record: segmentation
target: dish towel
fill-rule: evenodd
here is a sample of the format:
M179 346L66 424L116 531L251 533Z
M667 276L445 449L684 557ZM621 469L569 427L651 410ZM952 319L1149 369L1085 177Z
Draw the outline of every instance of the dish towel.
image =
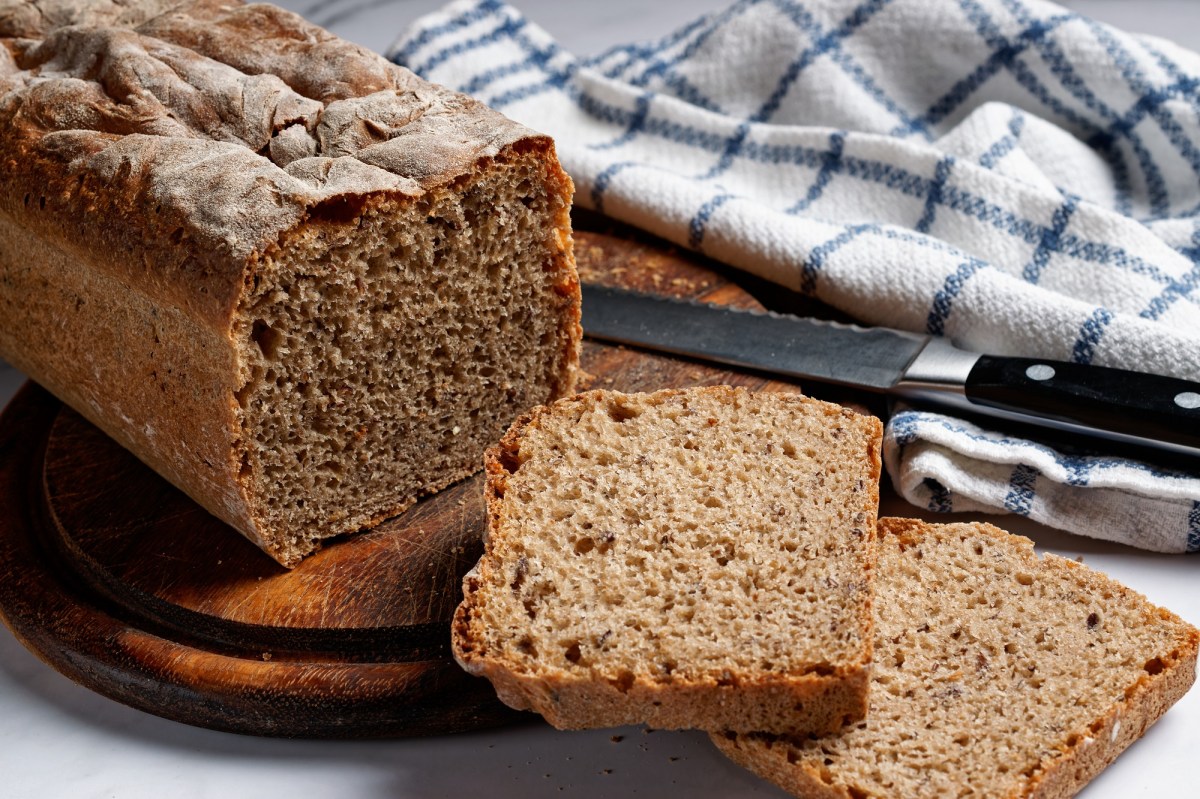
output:
M575 58L515 9L495 0L467 0L421 19L396 42L389 57L429 79L451 86L556 139L561 159L577 183L577 202L835 306L863 322L944 336L967 350L1125 367L1200 381L1200 57L1165 41L1127 34L1037 0L743 0L652 42L618 46L590 59ZM901 496L934 510L1013 512L1077 533L1167 552L1200 551L1200 478L1113 458L1072 456L982 430L943 415L904 410L889 420L885 443L886 466Z

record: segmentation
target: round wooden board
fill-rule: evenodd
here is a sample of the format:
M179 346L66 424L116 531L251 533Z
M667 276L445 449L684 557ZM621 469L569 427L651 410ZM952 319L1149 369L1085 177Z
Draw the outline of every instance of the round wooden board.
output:
M497 725L517 716L498 702L488 683L469 677L449 658L447 621L455 591L428 590L461 574L480 555L475 503L439 503L459 512L455 523L429 526L429 509L418 510L411 519L339 542L286 572L36 385L27 383L0 418L0 612L19 640L51 666L95 691L142 710L190 724L234 732L295 737L356 737L437 734ZM451 489L460 498L479 492L473 480Z
M449 657L449 619L460 597L461 576L480 557L484 515L480 477L461 482L374 530L340 540L286 571L38 386L29 383L0 416L0 614L21 641L52 667L97 692L151 713L198 726L251 734L299 737L356 737L437 734L496 725L519 717L499 703L487 681L468 677ZM577 233L580 272L587 280L748 307L758 303L710 265L676 254L662 243L621 234ZM794 385L587 341L582 362L593 386L625 390L726 383L770 390L796 390Z

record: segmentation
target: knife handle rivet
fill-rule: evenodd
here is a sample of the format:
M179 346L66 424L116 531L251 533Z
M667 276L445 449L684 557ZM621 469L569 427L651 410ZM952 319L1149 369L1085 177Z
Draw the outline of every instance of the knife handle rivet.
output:
M1047 380L1055 376L1055 371L1052 367L1046 364L1035 364L1028 367L1025 372L1026 376L1032 380L1041 381Z
M1193 409L1200 408L1200 393L1186 391L1178 394L1174 397L1175 404L1184 409Z

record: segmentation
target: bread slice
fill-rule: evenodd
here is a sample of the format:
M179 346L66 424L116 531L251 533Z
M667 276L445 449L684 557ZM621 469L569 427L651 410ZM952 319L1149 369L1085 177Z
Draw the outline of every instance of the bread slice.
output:
M292 565L330 537L368 527L480 468L483 453L522 411L572 391L579 353L579 292L569 233L572 183L559 166L552 141L455 92L432 84L279 8L231 0L4 3L0 29L0 353L283 564Z
M877 419L798 395L755 393L727 386L637 394L595 391L557 402L522 417L486 458L489 528L484 557L464 580L464 599L453 622L453 652L464 669L491 679L502 701L518 709L534 709L558 728L600 727L643 722L659 728L830 730L863 716L871 650L871 595L881 427Z
M814 740L713 734L713 740L729 757L800 797L1064 797L1074 795L1185 693L1194 681L1199 633L1194 627L1102 574L1057 556L1037 557L1032 542L985 524L930 525L909 519L880 519L877 580L875 664L867 719L844 733Z

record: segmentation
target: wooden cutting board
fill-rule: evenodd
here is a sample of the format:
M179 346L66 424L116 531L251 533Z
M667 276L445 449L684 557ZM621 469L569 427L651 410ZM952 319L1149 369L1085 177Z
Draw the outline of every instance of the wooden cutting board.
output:
M460 597L460 580L480 555L484 515L481 478L465 480L368 533L346 537L287 572L38 386L28 383L0 417L0 615L26 647L68 677L110 698L163 717L199 726L251 734L304 737L353 737L436 734L495 725L519 716L497 702L488 682L465 675L450 658L448 622ZM589 281L752 308L758 304L714 264L676 253L661 242L591 219L591 227L608 227L608 232L578 232L576 243L581 275ZM588 341L582 359L591 386L629 391L723 383L773 390L795 390L794 385Z

